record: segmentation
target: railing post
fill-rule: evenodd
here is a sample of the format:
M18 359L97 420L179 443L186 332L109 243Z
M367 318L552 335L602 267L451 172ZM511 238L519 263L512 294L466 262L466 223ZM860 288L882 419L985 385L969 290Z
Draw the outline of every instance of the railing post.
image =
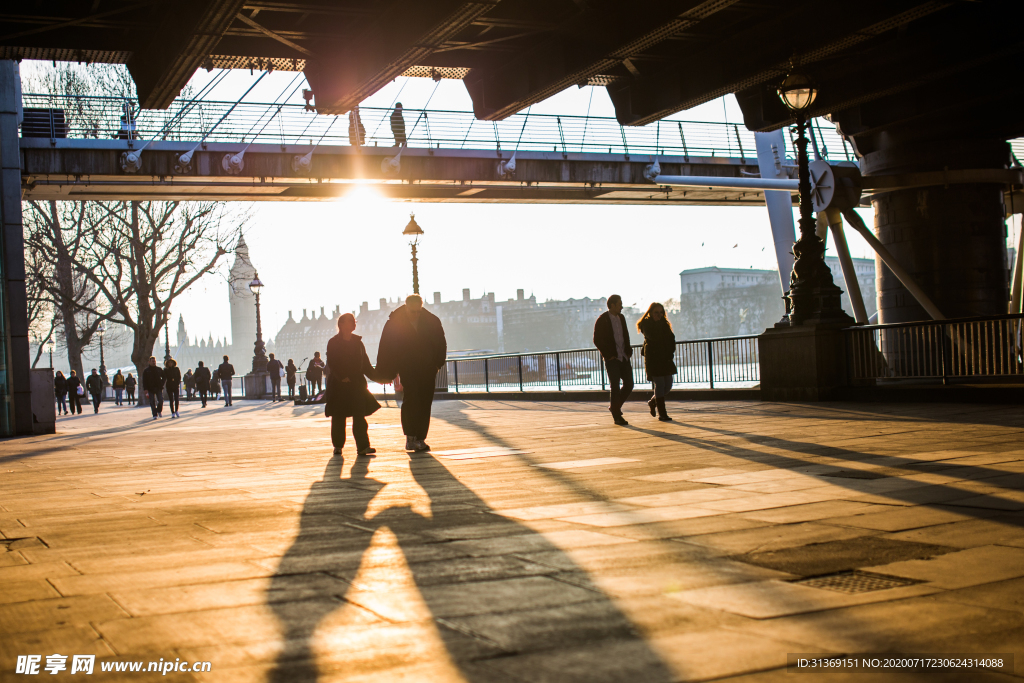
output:
M524 392L523 381L522 360L522 356L520 355L516 357L518 362L519 388L521 393Z
M558 387L558 391L561 392L562 390L562 382L560 362L560 354L555 352L556 368Z
M484 358L484 363L485 385L485 392L489 393L489 379L488 366L488 362L487 358Z
M946 352L947 334L947 324L941 324L940 327L941 336L940 345L940 361L942 369L941 374L943 386L947 384Z
M714 389L714 376L713 353L713 344L710 340L707 343L707 352L709 376L710 389Z
M603 358L599 352L598 355L598 363L600 371L602 391L606 391L606 385L605 364Z
M456 393L459 393L458 372L458 360L452 360L454 372L455 387Z

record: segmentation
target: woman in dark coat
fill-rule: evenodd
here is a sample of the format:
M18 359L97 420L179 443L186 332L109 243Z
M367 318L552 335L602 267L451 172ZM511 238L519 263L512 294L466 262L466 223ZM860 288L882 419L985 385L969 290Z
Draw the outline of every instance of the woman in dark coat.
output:
M68 415L67 402L68 385L65 377L61 371L57 371L54 380L55 394L57 401L57 412L59 415L62 409L64 415Z
M67 386L71 414L82 414L81 401L82 396L78 392L79 388L83 386L75 370L71 370L67 380Z
M285 367L287 386L288 384L288 394L290 398L294 398L295 391L297 367L295 365L293 359L289 359L286 367Z
M168 358L165 362L164 379L165 377L165 388L168 395L170 412L172 418L180 417L179 409L180 407L180 392L182 379L182 375L179 367L174 359Z
M129 405L135 405L136 403L135 390L136 392L137 381L133 374L129 373L125 380L125 388L127 395Z
M644 316L637 323L637 328L645 339L642 350L647 378L652 382L654 394L648 403L652 416L657 415L660 421L671 421L665 406L665 398L671 389L674 377L677 371L674 360L676 346L674 333L661 304L656 302L651 304Z
M329 372L327 379L327 394L325 415L332 418L331 435L335 454L341 454L345 441L346 418L352 417L352 429L359 456L372 455L377 451L370 446L366 416L376 412L380 407L367 388L366 376L377 381L377 373L369 360L360 336L353 334L356 324L355 318L350 312L340 316L338 320L339 333L327 343L327 365Z

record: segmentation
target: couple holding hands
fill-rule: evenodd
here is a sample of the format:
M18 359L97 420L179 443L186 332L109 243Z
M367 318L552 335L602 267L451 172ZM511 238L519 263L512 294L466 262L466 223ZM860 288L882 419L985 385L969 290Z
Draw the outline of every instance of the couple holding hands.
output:
M366 417L381 408L367 388L367 378L382 384L390 383L399 375L405 392L401 408L401 419L407 451L427 451L430 447L424 442L428 432L437 371L445 364L447 347L442 324L436 316L423 308L422 298L418 295L410 295L403 306L393 310L382 331L376 368L371 364L360 336L354 334L356 322L354 314L346 313L338 318L338 334L328 342L326 356L328 370L325 416L331 417L331 432L334 454L340 454L344 445L347 418L352 417L352 430L359 456L372 456L376 451L370 445Z

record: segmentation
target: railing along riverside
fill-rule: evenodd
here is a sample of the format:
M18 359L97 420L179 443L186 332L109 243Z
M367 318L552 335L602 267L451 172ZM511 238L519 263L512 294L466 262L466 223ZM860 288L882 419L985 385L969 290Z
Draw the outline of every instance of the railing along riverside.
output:
M479 121L468 111L403 109L409 148L482 149L501 151L507 156L514 151L557 152L564 156L581 153L607 153L629 155L639 162L656 155L745 158L748 163L756 163L754 134L741 125L668 119L640 127L620 126L614 118L519 113L497 122ZM218 120L229 114L206 139L206 143L268 144L302 146L317 144L323 137L323 145L349 145L348 117L320 116L305 110L303 105L176 99L167 110L137 110L137 103L124 98L34 94L23 94L24 108L60 112L64 127L57 129L50 125L23 132L34 137L63 137L81 139L123 139L180 141L193 144L201 139ZM363 147L391 147L395 144L390 125L391 108L359 107L361 121L366 132ZM823 148L834 161L855 159L852 150L827 122L818 132ZM133 111L134 134L124 129L121 119L126 103ZM786 149L791 158L797 158L794 149ZM281 108L272 122L265 124Z
M922 379L939 380L943 383L1024 377L1024 355L1022 347L1022 329L1024 325L1024 315L1016 314L989 317L864 326L845 329L849 379L854 385L889 380L909 380Z
M608 382L603 362L597 348L530 353L510 354L449 358L438 376L436 389L457 393L608 390ZM742 336L677 342L675 357L677 372L674 378L675 385L689 386L698 385L714 388L725 383L733 387L752 386L760 380L757 335ZM633 346L632 366L635 385L648 383L640 346Z

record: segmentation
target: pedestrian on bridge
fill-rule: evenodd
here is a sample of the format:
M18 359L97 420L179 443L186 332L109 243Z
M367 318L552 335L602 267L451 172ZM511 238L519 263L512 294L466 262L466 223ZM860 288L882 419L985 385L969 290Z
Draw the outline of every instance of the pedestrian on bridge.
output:
M611 392L609 409L616 425L628 426L621 410L632 390L634 385L631 362L632 350L625 318L621 312L623 307L620 295L614 294L607 298L607 311L599 316L595 324L594 343L604 359Z
M229 361L229 356L224 354L222 363L218 368L218 372L222 388L224 393L225 407L233 406L232 397L232 379L235 374L235 370Z
M637 328L644 338L644 343L642 348L645 370L648 380L652 382L653 395L648 404L652 416L656 415L660 421L671 421L665 406L665 399L672 387L673 379L677 371L674 361L676 345L674 333L662 304L655 301L637 323Z
M407 451L426 451L431 448L425 441L429 428L431 408L435 389L437 372L446 362L447 345L442 324L438 317L424 309L422 299L418 294L407 296L405 305L392 311L381 333L378 356L379 375L389 382L399 375L404 389L404 398L401 408L401 418Z
M375 412L381 407L368 390L366 378L381 379L369 360L360 336L353 334L357 323L353 314L345 313L338 318L338 334L329 340L327 347L327 386L325 415L331 418L331 435L335 455L341 454L345 441L346 422L348 417L352 417L352 431L359 456L373 456L377 451L370 446L366 416Z
M163 399L163 391L165 379L164 370L157 366L157 362L155 356L151 356L141 378L142 388L148 395L153 418L155 420L162 415Z
M284 367L282 363L276 359L274 353L270 353L267 368L272 386L272 398L273 402L281 401L281 379L284 372Z
M212 378L210 370L205 366L203 361L199 361L194 376L194 382L198 391L203 407L207 407L207 396L210 391Z
M348 129L350 145L354 147L361 147L365 139L365 129L362 123L359 111L359 107L355 105L349 114L349 125Z
M173 358L168 358L165 362L165 384L172 418L180 417L180 392L182 380L181 372L176 362Z
M98 413L99 406L101 402L104 389L103 379L98 373L97 369L92 369L90 376L86 379L86 387L90 394L94 408L94 414Z
M404 147L407 143L406 128L403 113L403 107L400 101L395 106L395 108L390 116L390 124L395 142L395 146Z

